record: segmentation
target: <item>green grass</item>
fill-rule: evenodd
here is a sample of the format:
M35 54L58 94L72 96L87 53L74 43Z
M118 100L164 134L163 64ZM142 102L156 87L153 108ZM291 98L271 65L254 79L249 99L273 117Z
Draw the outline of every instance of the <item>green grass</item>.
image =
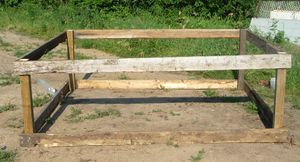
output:
M16 152L15 151L1 150L0 151L0 162L13 162L16 156Z
M258 109L255 103L251 102L247 102L247 103L242 104L247 112L253 114L257 114L258 113Z
M7 111L12 111L17 109L17 106L14 104L9 103L1 106L0 107L0 113Z
M203 93L206 95L204 96L210 97L214 97L219 96L219 94L216 90L210 89L206 89L208 90L204 90Z
M203 159L205 151L204 150L203 148L202 150L198 151L196 155L195 156L191 156L190 159L191 162L197 162Z
M39 94L33 98L32 101L33 107L38 107L42 106L47 103L51 100L51 96L48 94Z
M167 146L172 146L176 148L180 147L179 146L179 145L171 140L168 140L166 143Z
M81 109L73 107L71 107L71 113L67 115L65 120L68 122L72 123L73 122L77 122L81 121L81 117L79 115L83 114L82 113Z
M145 113L143 112L136 112L133 114L138 115L145 115Z
M19 77L11 74L0 74L0 86L5 86L15 84L20 84L20 81Z
M163 112L161 109L153 109L152 112L154 113Z
M128 80L129 78L129 77L126 73L122 73L118 78L121 80Z

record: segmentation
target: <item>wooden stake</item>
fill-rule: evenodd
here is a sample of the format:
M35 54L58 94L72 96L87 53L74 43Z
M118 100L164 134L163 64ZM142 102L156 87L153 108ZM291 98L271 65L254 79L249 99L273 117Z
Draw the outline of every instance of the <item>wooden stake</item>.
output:
M239 49L240 51L240 55L242 55L246 54L246 41L247 35L246 35L247 33L245 29L241 29L240 32L240 42L239 46L240 45ZM242 90L244 89L243 85L244 87L244 70L239 70L238 73L238 89Z
M67 32L67 36L68 52L68 58L69 60L73 60L75 59L74 48L74 31L72 30L68 30ZM76 88L76 78L74 73L70 73L72 74L69 74L69 81L70 91L74 91Z
M24 133L27 134L31 134L35 132L34 125L34 117L32 104L32 100L31 81L31 76L29 75L22 75L20 76L21 88L22 106L23 108L24 128Z
M276 88L275 92L274 109L273 127L275 128L279 128L283 127L283 123L284 107L285 88L286 76L286 69L277 69L276 76Z

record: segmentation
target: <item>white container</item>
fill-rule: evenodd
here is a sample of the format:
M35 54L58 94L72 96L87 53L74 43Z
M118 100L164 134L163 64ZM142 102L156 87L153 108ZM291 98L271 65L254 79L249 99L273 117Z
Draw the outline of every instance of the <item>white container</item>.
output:
M270 79L270 88L275 90L276 81L276 77L275 79L274 77Z

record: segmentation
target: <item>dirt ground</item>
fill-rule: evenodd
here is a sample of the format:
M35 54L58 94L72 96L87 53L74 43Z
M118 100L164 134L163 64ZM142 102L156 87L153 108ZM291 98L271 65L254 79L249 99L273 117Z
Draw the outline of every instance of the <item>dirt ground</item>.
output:
M48 128L47 133L65 134L108 131L150 131L195 130L235 129L246 128L264 128L257 114L249 113L243 105L248 100L244 92L236 90L217 90L219 97L210 99L201 91L195 90L95 90L80 89L75 91L56 111L52 119L53 124ZM285 117L285 126L294 137L296 145L282 144L263 144L259 143L251 144L190 144L175 146L167 144L117 146L91 146L69 147L55 147L49 148L41 147L25 148L19 146L18 136L22 131L22 118L20 88L19 84L13 84L8 86L0 86L0 105L12 103L17 105L17 110L0 113L0 146L6 146L8 150L16 150L17 154L16 160L23 162L47 162L62 161L79 162L122 161L144 162L157 161L191 161L191 156L195 156L201 150L205 150L201 161L208 162L236 162L245 161L250 162L254 161L287 162L300 162L300 110L292 109L290 105L286 102ZM119 79L125 76L130 79L189 79L192 77L186 73L133 73L123 74L119 73L105 74L99 74L91 75L91 79ZM16 49L33 49L45 41L7 31L0 32L1 41L12 44ZM67 75L62 74L48 74L46 75L36 75L32 76L33 90L33 96L44 92L37 82L38 78L44 79L56 88L60 87ZM0 73L12 73L12 63L15 59L13 47L0 46ZM96 111L117 110L119 115L93 119L85 118L79 120L69 121L73 109L81 109L81 117L86 117ZM99 58L110 58L115 56L93 49L78 49L79 53ZM237 97L237 99L231 102L224 101L224 97ZM58 50L65 52L65 45L59 45ZM41 108L35 108L36 113ZM83 77L79 74L78 78Z

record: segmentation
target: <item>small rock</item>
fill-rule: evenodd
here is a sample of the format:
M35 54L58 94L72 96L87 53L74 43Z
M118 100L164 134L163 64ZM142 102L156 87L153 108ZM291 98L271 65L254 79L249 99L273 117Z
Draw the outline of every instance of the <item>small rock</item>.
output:
M0 145L0 150L4 150L8 147L7 146L3 145Z

